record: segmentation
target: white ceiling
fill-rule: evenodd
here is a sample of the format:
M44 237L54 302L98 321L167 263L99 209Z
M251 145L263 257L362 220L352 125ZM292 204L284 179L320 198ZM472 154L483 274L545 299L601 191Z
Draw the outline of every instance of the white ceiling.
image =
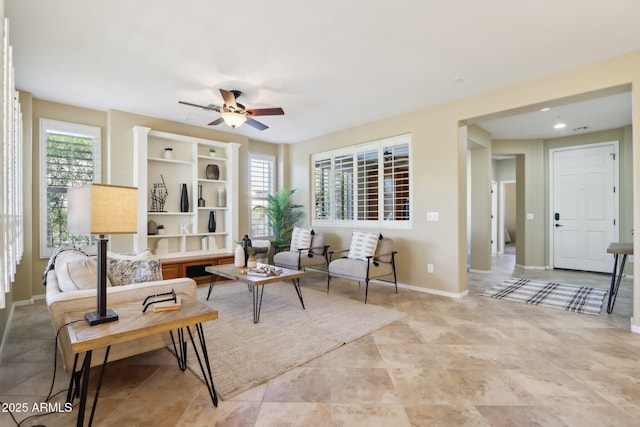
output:
M302 1L298 0L245 1L179 0L118 0L98 1L76 0L5 0L5 12L9 20L18 89L30 92L37 98L102 110L115 109L202 126L216 118L218 113L177 104L179 100L200 104L221 104L218 88L242 90L241 102L250 108L283 107L286 115L258 118L271 128L261 132L245 125L234 131L254 139L272 142L296 142L540 76L640 49L640 1L634 0L510 0L399 0L393 1L353 0ZM578 116L569 126L615 127L621 124L618 112L630 120L629 94L609 98L605 107L593 100L580 106L583 113L596 111L595 117ZM538 114L533 112L526 120L479 122L500 137L515 137L514 128L536 138L540 130L528 122ZM546 112L573 121L571 108ZM602 122L610 110L614 126Z

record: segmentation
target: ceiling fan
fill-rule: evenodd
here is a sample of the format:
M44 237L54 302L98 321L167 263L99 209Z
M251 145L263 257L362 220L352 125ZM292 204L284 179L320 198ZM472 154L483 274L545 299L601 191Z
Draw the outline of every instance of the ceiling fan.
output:
M181 104L197 107L204 109L216 111L220 113L221 117L207 124L210 125L217 125L224 122L234 129L240 126L245 122L249 125L259 130L263 130L268 129L268 126L254 119L253 116L284 115L283 109L278 107L274 108L247 109L244 105L237 102L237 98L241 96L242 92L238 90L234 90L228 91L220 88L220 90L224 103L222 107L211 104L206 106L182 101L177 101Z

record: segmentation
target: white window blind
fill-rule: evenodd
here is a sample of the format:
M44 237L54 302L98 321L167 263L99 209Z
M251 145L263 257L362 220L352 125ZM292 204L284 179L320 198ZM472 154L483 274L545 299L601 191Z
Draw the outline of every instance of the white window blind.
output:
M62 244L73 244L79 246L89 246L93 243L91 236L73 235L67 234L67 192L69 188L80 186L94 182L99 182L100 174L100 128L77 124L60 122L41 118L40 125L41 205L40 225L41 229L40 244L40 257L49 257L54 248Z
M268 205L268 196L274 194L275 182L275 177L274 173L275 167L275 156L252 153L250 155L250 192L251 196L250 211L250 229L252 238L259 237L266 237L272 235L266 213L266 209Z
M15 89L15 82L12 48L9 44L9 23L5 18L4 25L4 37L2 61L3 65L2 117L2 134L0 138L0 309L5 308L6 304L6 293L11 292L11 286L15 279L16 270L24 251L23 190L22 174L23 170L23 137L22 116L18 93Z
M319 153L312 155L313 173L313 191L315 199L314 223L351 226L358 225L390 227L411 227L411 195L412 191L411 180L411 135L408 134L328 152Z

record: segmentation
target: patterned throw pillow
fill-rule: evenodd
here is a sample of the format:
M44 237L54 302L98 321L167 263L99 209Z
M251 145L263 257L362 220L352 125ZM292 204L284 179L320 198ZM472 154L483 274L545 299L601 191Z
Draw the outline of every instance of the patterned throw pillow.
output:
M347 257L351 259L357 259L366 261L368 256L374 256L377 246L379 237L378 233L354 231L352 234L351 245Z
M107 275L113 286L116 286L162 280L162 273L160 260L154 259L149 259L133 261L107 258Z
M307 229L298 227L294 227L292 235L291 243L290 248L291 251L297 251L297 249L308 248L311 246L311 240L312 238L311 229Z

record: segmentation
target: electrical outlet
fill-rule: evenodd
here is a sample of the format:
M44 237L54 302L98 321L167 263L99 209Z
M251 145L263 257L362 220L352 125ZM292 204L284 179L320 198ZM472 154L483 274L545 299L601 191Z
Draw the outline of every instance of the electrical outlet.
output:
M439 221L439 213L437 212L427 212L427 221Z
M433 273L434 271L433 264L428 264L427 267L427 272L429 273Z

